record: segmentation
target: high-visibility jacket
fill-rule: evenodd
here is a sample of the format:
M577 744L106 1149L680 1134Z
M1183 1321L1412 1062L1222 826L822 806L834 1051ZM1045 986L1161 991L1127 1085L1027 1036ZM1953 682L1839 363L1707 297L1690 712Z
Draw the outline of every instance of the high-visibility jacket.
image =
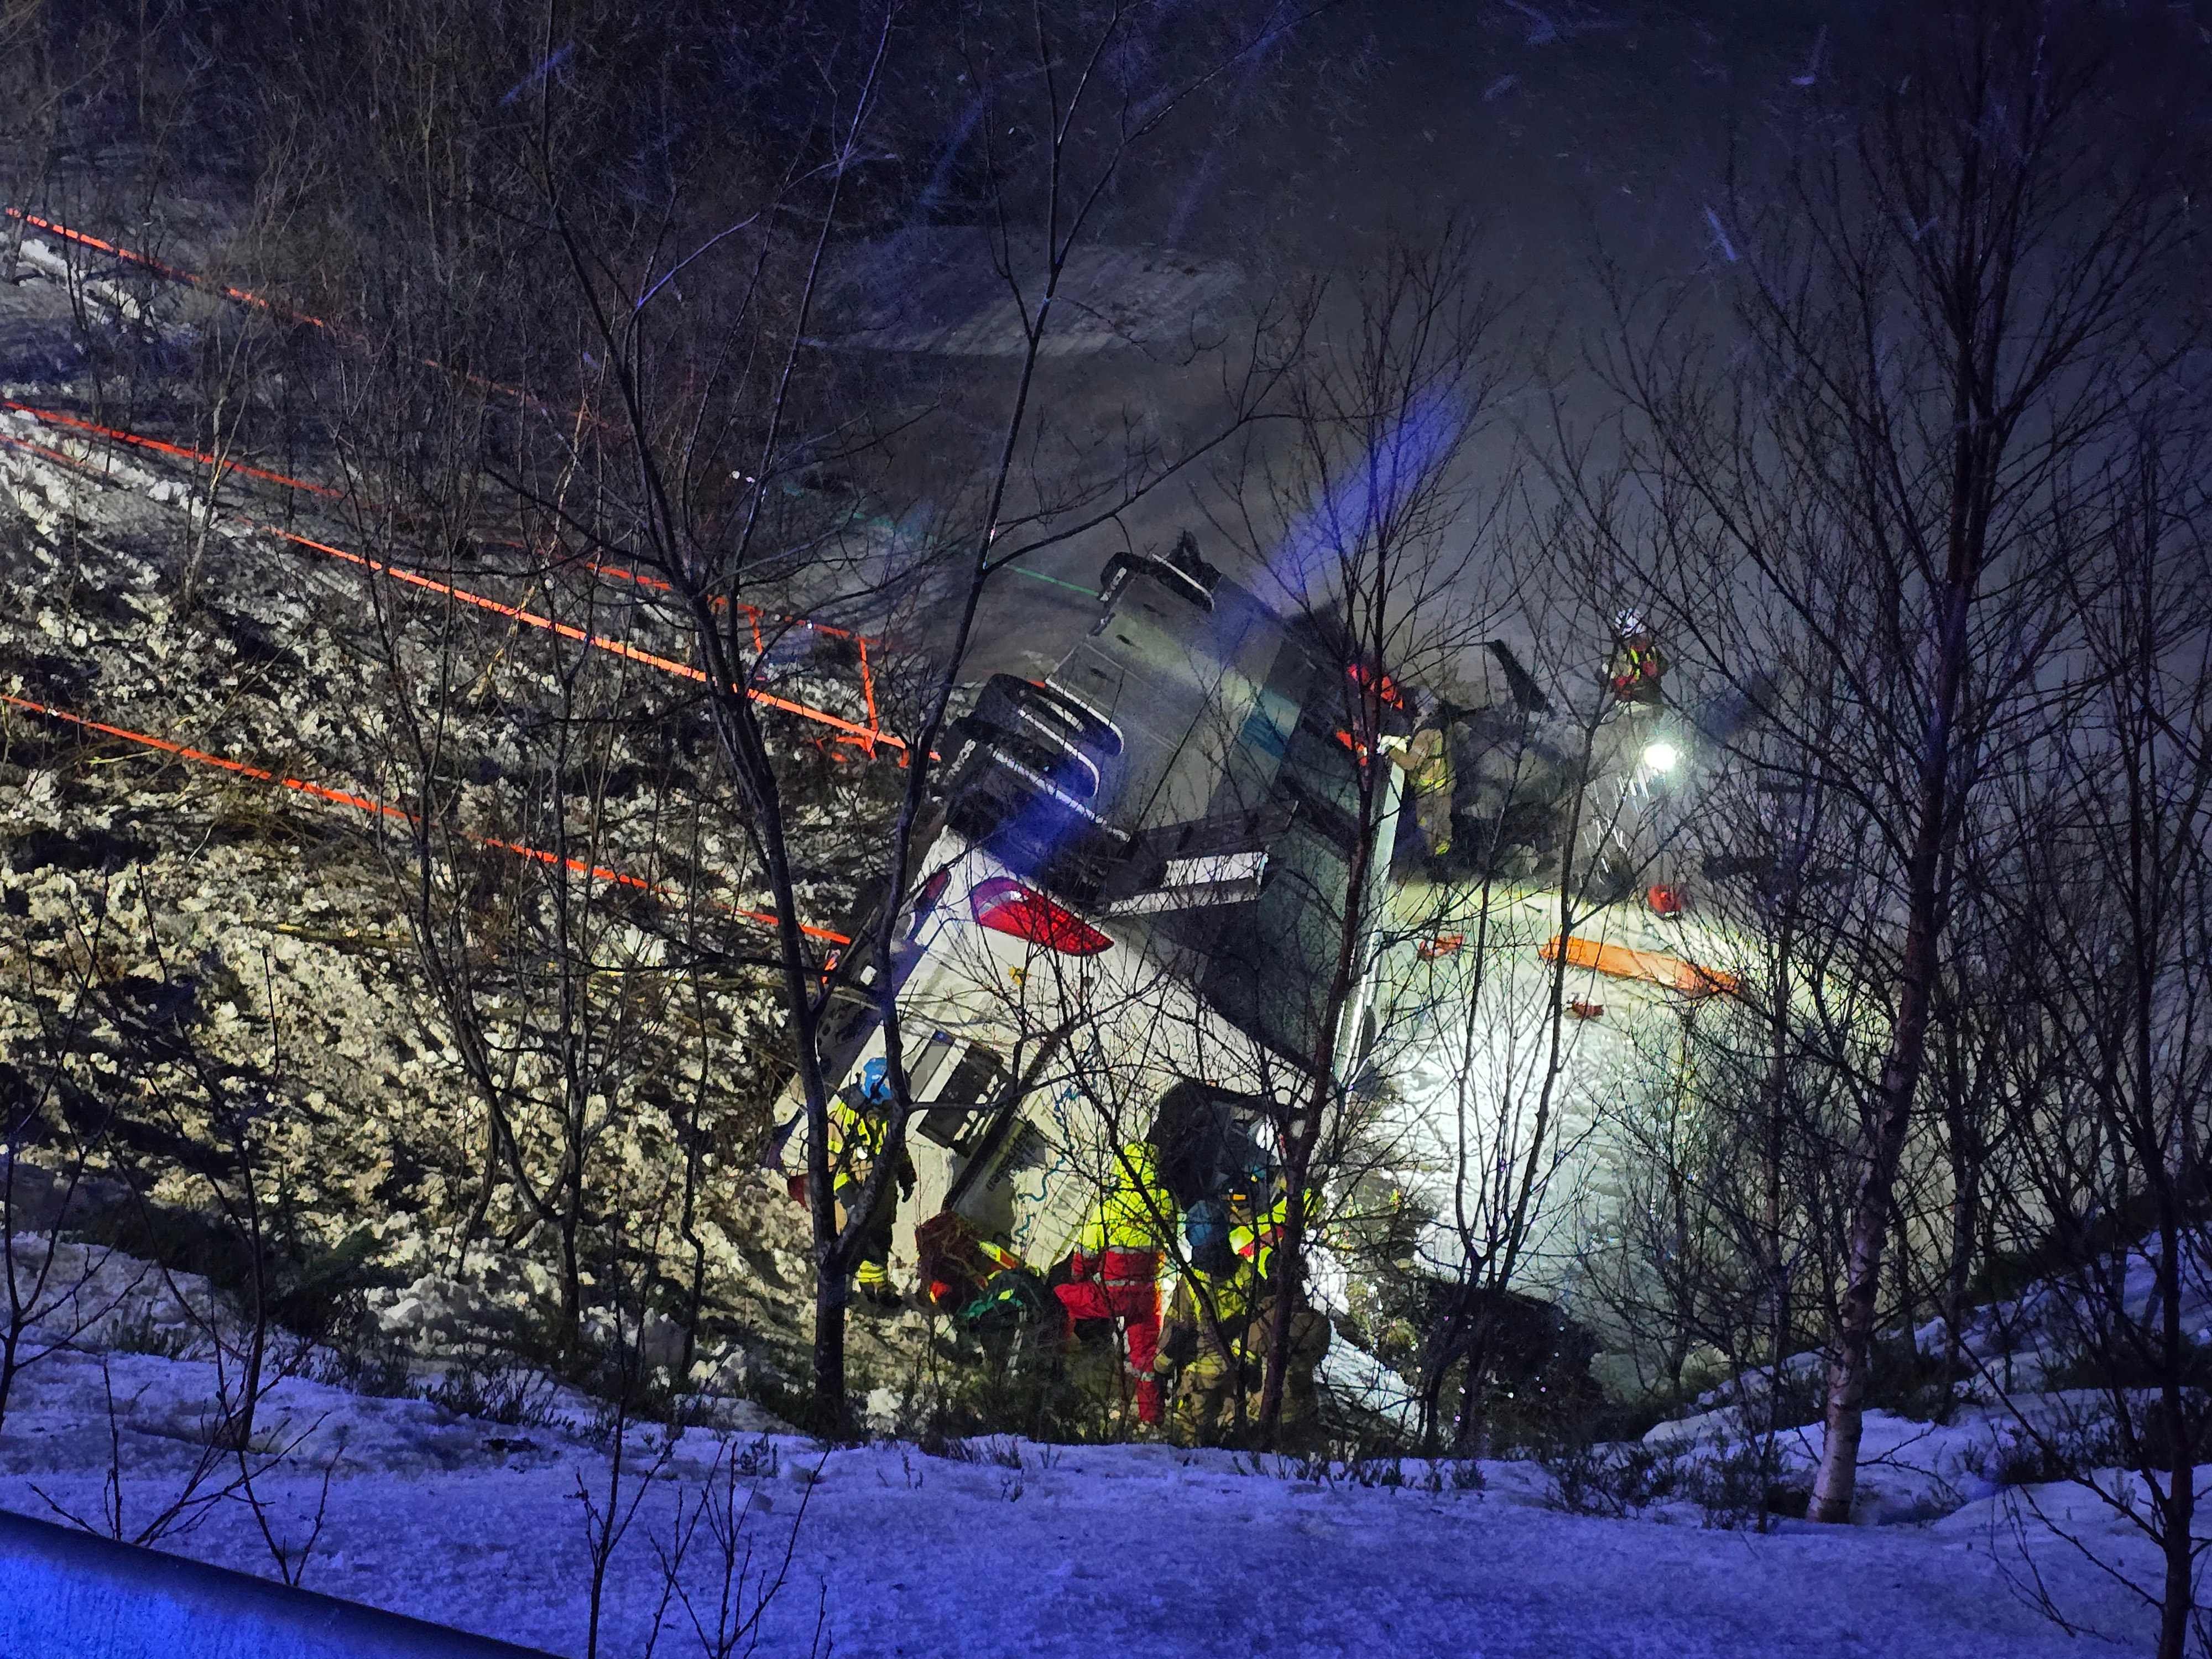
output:
M1200 1316L1200 1293L1224 1329L1238 1329L1273 1292L1271 1274L1275 1244L1279 1241L1287 1212L1287 1199L1279 1195L1272 1205L1249 1219L1232 1224L1228 1236L1234 1262L1226 1271L1208 1273L1193 1265L1183 1275L1178 1285L1170 1321L1202 1326ZM1309 1193L1307 1208L1309 1221L1317 1213L1318 1194Z
M1251 1265L1261 1285L1269 1284L1274 1247L1280 1242L1286 1228L1289 1201L1287 1194L1279 1194L1267 1210L1255 1215L1252 1221L1233 1226L1229 1236L1231 1250ZM1312 1237L1312 1227L1319 1214L1320 1194L1308 1190L1304 1205L1308 1238Z
M1264 1291L1249 1263L1241 1260L1231 1271L1213 1275L1192 1268L1178 1280L1165 1320L1169 1333L1187 1332L1194 1341L1203 1369L1218 1370L1227 1363L1231 1351L1242 1351L1255 1302Z
M1156 1151L1148 1143L1133 1142L1121 1146L1108 1167L1103 1188L1078 1234L1075 1249L1086 1258L1103 1257L1108 1250L1158 1253L1165 1251L1176 1218L1176 1206L1159 1179Z
M841 1092L830 1101L829 1149L833 1183L840 1186L864 1182L884 1152L889 1129L887 1115L870 1103L848 1100L847 1092ZM915 1176L910 1158L902 1151L900 1176L902 1187L912 1184Z
M1615 653L1609 677L1613 694L1621 701L1632 701L1656 696L1665 665L1663 656L1646 637L1632 641L1622 641Z
M1448 738L1436 732L1433 750L1418 758L1409 778L1416 823L1429 843L1431 854L1440 857L1451 851L1454 776Z

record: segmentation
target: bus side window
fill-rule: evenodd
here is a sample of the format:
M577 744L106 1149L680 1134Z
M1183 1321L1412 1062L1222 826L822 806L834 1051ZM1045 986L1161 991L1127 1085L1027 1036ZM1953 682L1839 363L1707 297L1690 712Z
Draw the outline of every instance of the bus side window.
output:
M970 1044L946 1082L940 1097L948 1103L988 1106L994 1103L1008 1075L1004 1058L986 1045L979 1042Z
M933 873L921 886L915 896L904 938L909 943L917 939L941 900L951 879L951 867L947 866Z
M955 1040L949 1033L939 1030L932 1034L918 1048L911 1050L907 1065L908 1078L913 1099L920 1101L929 1097L931 1082L944 1067L953 1051Z
M988 1109L996 1104L1009 1075L1003 1056L981 1042L970 1044L935 1097L937 1103L923 1113L919 1127L924 1136L964 1157L969 1155L987 1127Z
M874 999L863 990L842 987L834 992L817 1032L817 1052L823 1062L826 1083L833 1091L842 1085L845 1077L878 1021L879 1013Z

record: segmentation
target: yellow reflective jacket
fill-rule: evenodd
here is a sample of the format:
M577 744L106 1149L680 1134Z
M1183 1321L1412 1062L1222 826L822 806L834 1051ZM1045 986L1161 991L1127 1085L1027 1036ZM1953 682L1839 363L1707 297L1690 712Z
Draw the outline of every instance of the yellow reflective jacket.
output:
M1176 1217L1176 1205L1159 1179L1156 1151L1148 1143L1134 1142L1123 1146L1109 1163L1102 1191L1079 1232L1075 1247L1087 1255L1097 1255L1109 1249L1158 1252L1165 1251Z
M1256 1215L1251 1222L1233 1226L1229 1236L1231 1249L1250 1265L1261 1284L1269 1284L1275 1244L1280 1241L1286 1225L1289 1202L1287 1194L1282 1194L1265 1211ZM1311 1243L1320 1211L1320 1194L1309 1188L1305 1199L1306 1239Z
M830 1164L835 1185L863 1182L883 1152L889 1130L888 1115L865 1104L855 1104L842 1092L832 1098L830 1109ZM915 1179L911 1158L902 1151L902 1186Z
M1222 1338L1233 1350L1245 1346L1245 1329L1258 1297L1265 1291L1249 1263L1240 1261L1233 1269L1221 1274L1207 1274L1193 1267L1179 1279L1168 1310L1164 1330L1170 1332L1184 1328L1195 1334L1200 1353L1218 1361L1224 1358L1206 1317L1208 1309Z

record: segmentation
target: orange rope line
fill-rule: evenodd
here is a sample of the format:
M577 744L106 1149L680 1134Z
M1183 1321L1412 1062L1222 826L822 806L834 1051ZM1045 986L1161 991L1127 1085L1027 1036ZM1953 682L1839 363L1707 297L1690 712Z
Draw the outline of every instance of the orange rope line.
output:
M864 636L855 636L860 672L869 727L877 730L880 724L868 654L868 640Z
M71 455L0 430L0 441L57 463L75 471L97 474L99 469L82 457Z
M761 620L773 621L787 627L803 629L832 637L852 639L865 647L871 637L839 626L807 618L774 615L750 604L739 601L737 608L751 619L757 632ZM597 575L624 581L659 592L674 594L677 591L669 581L628 568L589 562L585 566ZM732 602L723 595L711 595L708 603L717 611L727 609Z
M362 343L352 331L335 328L326 320L250 291L210 279L102 239L11 206L0 209L9 217L64 240L140 266L165 278L297 322ZM544 410L547 406L527 392L465 370L457 370L428 357L418 359L423 365ZM583 417L597 426L599 418L586 414Z
M291 308L250 291L217 283L89 234L10 206L0 210L21 223L151 270L161 276L315 327L327 329L330 325L323 319Z
M871 731L881 731L869 654L870 637L854 631L808 619L785 617L772 619L787 627L803 628L828 636L852 640L857 649L859 675ZM622 567L591 562L586 567L597 575L625 581L659 592L672 593L677 590L664 580ZM759 624L769 616L758 607L738 602L750 618L757 653L765 655ZM716 611L726 610L732 602L723 595L710 596L710 606Z
M479 595L320 542L290 531L247 521L250 528L369 570L666 672L703 684L708 677L697 668ZM343 491L239 463L227 463L203 452L0 397L0 406L51 423L331 497L342 497ZM878 744L904 752L904 741L880 730L864 643L861 656L862 689L871 722L866 727L754 687L746 695L761 704L835 729L842 740L854 743L872 754ZM2 434L9 441L55 459L81 465L64 454ZM665 589L668 585L616 568L604 568L604 572ZM798 620L793 624L843 635L846 631ZM756 634L760 612L754 611Z
M2 692L0 703L321 800L414 825L420 818L404 809L361 795L274 772L242 762ZM643 891L664 902L681 905L686 895L630 873L543 849L490 836L470 836L479 844L609 883ZM717 909L770 929L779 925L774 913L748 910L714 901ZM799 931L806 936L842 946L851 945L850 936L801 922Z
M249 523L249 527L362 568L671 674L704 684L708 678L702 669L586 630L410 571L404 570L276 526ZM903 739L756 688L746 688L746 697L762 705L834 728L846 739L865 745L884 744L904 751Z
M220 472L236 472L292 489L308 491L328 498L343 499L343 490L222 458L185 446L100 424L76 416L0 398L0 407L30 416L42 422L82 431L115 442L149 450L215 468Z
M344 499L344 491L179 445L1 398L0 407L27 414L44 422L90 433L110 441L162 453L213 468L218 477L229 471L334 499ZM325 320L282 306L249 291L219 283L12 206L0 211L24 224L145 268L167 278L320 328L330 327ZM786 623L835 636L860 639L860 672L870 724L865 728L758 691L750 694L763 703L838 727L872 753L877 742L887 743L903 752L904 744L881 732L865 640L844 629L799 618L785 618ZM623 568L591 564L592 572L663 592L673 591L666 582ZM468 381L533 403L525 392L459 370ZM663 661L605 642L592 641L659 666ZM748 605L757 644L763 612ZM449 373L443 365L425 358L426 365ZM59 460L58 453L26 446Z

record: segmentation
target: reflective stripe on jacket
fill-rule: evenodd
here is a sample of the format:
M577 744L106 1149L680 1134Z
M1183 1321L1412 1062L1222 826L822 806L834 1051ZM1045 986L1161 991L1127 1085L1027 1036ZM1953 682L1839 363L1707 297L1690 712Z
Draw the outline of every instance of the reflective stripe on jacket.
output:
M864 1182L882 1154L890 1131L887 1115L865 1103L857 1104L847 1097L849 1091L842 1091L830 1101L829 1150L833 1183L842 1185ZM911 1158L902 1151L900 1173L908 1182L915 1178Z
M1233 1226L1230 1235L1231 1248L1239 1257L1253 1264L1254 1272L1263 1283L1268 1281L1275 1247L1282 1239L1286 1225L1289 1204L1287 1194L1279 1194L1266 1210L1255 1215L1251 1222ZM1321 1194L1310 1188L1304 1195L1305 1237L1309 1244L1314 1242L1321 1212Z
M1111 1249L1159 1254L1165 1250L1177 1215L1174 1201L1158 1178L1156 1152L1148 1143L1134 1142L1121 1146L1109 1164L1103 1189L1078 1235L1075 1249L1085 1257L1098 1257Z
M1166 1318L1170 1328L1182 1328L1195 1334L1200 1355L1216 1368L1225 1364L1228 1357L1215 1337L1214 1325L1231 1348L1241 1348L1258 1286L1251 1267L1243 1262L1228 1273L1212 1275L1192 1269L1179 1279ZM1213 1318L1210 1324L1206 1314L1209 1307Z

